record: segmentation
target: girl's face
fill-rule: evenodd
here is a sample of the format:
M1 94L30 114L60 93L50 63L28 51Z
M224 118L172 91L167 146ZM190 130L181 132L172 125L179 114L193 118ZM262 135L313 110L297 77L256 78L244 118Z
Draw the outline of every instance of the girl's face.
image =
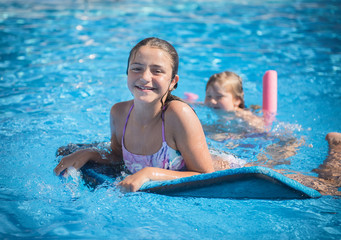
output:
M234 97L231 93L227 91L221 86L217 83L212 83L214 84L209 85L206 91L205 102L203 103L208 106L217 109L221 109L227 111L232 111L236 110L241 102L239 99L234 98Z
M160 101L161 97L165 97L165 93L169 90L171 90L178 81L178 76L176 75L172 80L172 62L170 57L168 53L160 49L144 46L140 47L135 55L130 61L128 71L128 87L131 92L136 100L138 99L147 102L151 102Z

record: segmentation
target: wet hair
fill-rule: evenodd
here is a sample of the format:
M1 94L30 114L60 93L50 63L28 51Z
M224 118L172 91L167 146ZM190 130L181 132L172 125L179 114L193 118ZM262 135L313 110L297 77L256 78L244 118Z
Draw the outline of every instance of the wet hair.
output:
M175 76L176 76L178 72L179 60L178 54L174 47L168 42L159 38L151 37L149 38L144 39L135 45L130 52L128 60L127 69L126 73L128 74L129 64L130 64L130 60L136 56L136 54L141 47L145 46L162 50L168 53L171 59L172 72L172 76L171 80L173 80ZM164 109L164 106L168 104L168 103L173 100L177 100L181 99L171 94L171 91L177 88L178 84L179 83L176 83L173 88L172 90L166 92L167 96L164 104L161 100L162 105L162 109Z
M241 102L238 107L243 109L245 108L244 95L243 87L242 82L242 78L236 74L232 72L226 71L223 72L214 74L209 79L209 80L206 85L206 91L209 86L215 83L218 83L225 91L230 92L233 96L235 98L240 100Z

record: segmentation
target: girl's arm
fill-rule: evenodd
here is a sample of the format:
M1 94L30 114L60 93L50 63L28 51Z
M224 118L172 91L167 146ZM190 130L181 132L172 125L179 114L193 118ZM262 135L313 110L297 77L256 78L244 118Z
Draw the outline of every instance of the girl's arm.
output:
M178 101L172 101L167 109L165 119L165 126L167 134L171 133L171 139L166 137L168 145L180 151L186 165L187 171L176 171L163 169L152 167L147 167L130 176L126 177L119 185L129 191L137 191L146 182L152 180L158 181L159 180L168 180L196 175L202 173L209 173L214 171L211 157L209 153L204 133L202 127L198 118L192 109L185 103Z
M101 153L95 149L86 149L80 150L69 155L63 158L56 167L54 171L57 176L64 170L71 166L77 169L79 169L83 166L88 162L91 161L96 163L116 166L122 163L122 155L119 141L117 141L115 124L114 123L113 114L112 114L114 107L113 107L110 114L111 141L111 149L107 152Z
M164 169L153 167L146 167L141 170L137 172L134 174L127 176L124 180L119 183L119 186L123 188L125 192L126 191L131 192L135 192L139 190L144 183L152 180L155 181L161 181L175 179L179 178L192 176L195 175L200 174L200 172L186 171L176 171Z
M265 130L265 126L264 119L255 115L250 111L242 109L235 111L236 116L241 118L245 121L257 131L260 132L264 132Z
M80 150L62 158L61 160L54 170L55 174L58 176L63 171L69 167L73 167L77 169L79 169L84 166L87 162L91 161L100 164L111 165L115 167L116 166L122 162L120 155L116 151L112 150L115 149L112 139L111 144L111 148L109 152L101 153L95 149L84 149Z
M95 159L96 160L100 158L100 154L90 149L82 149L84 150L80 150L62 158L58 165L55 167L54 171L57 176L59 176L61 172L71 166L77 169L81 168L84 165L91 159Z
M184 103L179 101L173 101L167 110L165 122L167 127L170 129L171 133L173 133L173 137L175 148L179 150L185 162L187 170L194 172L201 173L208 173L214 171L211 156L208 149L204 132L201 124L197 116L191 107ZM172 145L172 142L168 143Z

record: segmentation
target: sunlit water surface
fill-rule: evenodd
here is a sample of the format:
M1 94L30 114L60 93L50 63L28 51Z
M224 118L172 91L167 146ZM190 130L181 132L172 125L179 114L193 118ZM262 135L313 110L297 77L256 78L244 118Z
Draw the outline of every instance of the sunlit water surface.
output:
M319 199L278 201L186 198L169 197L144 193L122 194L113 186L101 186L94 190L86 187L80 182L63 182L51 172L56 164L55 152L58 147L70 143L84 143L110 141L108 112L113 103L132 98L127 88L125 71L128 54L132 46L145 37L157 36L173 43L180 55L180 82L175 94L183 98L185 92L195 92L203 102L205 84L211 74L226 70L234 71L243 77L246 105L262 104L262 76L266 70L272 69L278 71L278 114L270 136L252 134L251 129L230 115L222 120L219 114L200 106L195 107L199 117L208 126L218 122L217 131L241 134L245 137L226 140L208 139L210 146L232 153L248 161L258 161L260 154L267 154L267 146L292 139L298 144L293 155L275 164L275 168L290 169L315 176L311 171L326 159L328 147L324 137L330 131L340 131L341 103L340 79L341 67L341 5L339 1L185 1L99 1L1 0L0 5L0 198L0 238L64 238L161 239L341 239L340 216L341 212L340 197L325 196Z

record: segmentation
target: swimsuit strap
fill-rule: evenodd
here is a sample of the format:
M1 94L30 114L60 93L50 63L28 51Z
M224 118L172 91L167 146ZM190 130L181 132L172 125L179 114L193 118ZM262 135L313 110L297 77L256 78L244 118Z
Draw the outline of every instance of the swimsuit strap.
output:
M163 142L166 142L165 137L165 132L164 121L164 117L165 107L164 107L161 114L162 120L162 136Z
M125 133L128 120L130 116L132 110L134 106L134 102L131 107L127 116L123 131L122 139L122 143L124 141L124 137Z

